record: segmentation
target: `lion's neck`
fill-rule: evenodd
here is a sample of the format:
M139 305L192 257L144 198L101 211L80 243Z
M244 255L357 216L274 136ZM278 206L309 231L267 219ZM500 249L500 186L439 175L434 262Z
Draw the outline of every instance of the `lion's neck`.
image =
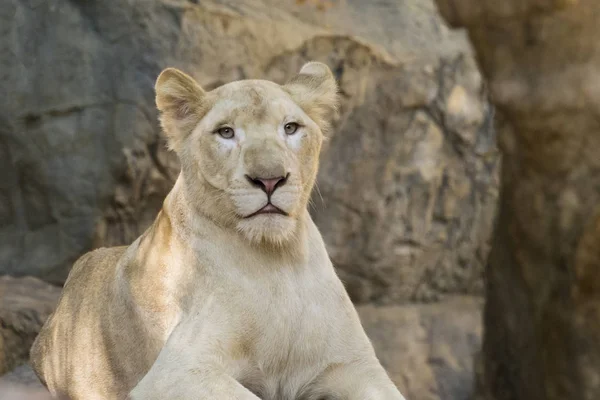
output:
M235 227L223 223L194 205L197 204L189 197L201 195L201 193L190 194L187 189L182 175L180 175L164 202L162 211L167 214L173 225L174 233L178 235L182 243L192 243L194 239L205 238L208 233L211 237L222 236L230 241L233 237L237 237L248 246L248 251L254 251L293 259L306 258L309 250L308 232L312 222L311 218L307 210L299 217L295 232L290 239L282 243L271 243L267 242L257 243L250 243Z

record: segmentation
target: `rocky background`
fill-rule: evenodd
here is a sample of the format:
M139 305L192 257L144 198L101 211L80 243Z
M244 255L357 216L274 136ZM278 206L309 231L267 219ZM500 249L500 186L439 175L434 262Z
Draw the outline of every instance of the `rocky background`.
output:
M542 400L600 400L600 39L600 2L593 0L438 0L440 9L451 24L467 28L483 73L488 81L493 101L498 108L498 129L503 156L502 187L498 220L487 272L487 296L484 322L485 336L479 383L481 398L487 400L537 399Z
M496 145L492 108L487 101L487 92L465 33L448 29L431 0L348 0L326 1L270 0L0 0L0 153L0 275L7 275L0 280L0 375L0 389L37 382L25 364L29 345L53 306L73 261L91 248L130 243L151 223L178 173L178 159L164 148L153 100L153 82L163 67L175 66L189 73L208 89L235 79L264 78L283 83L308 60L325 61L337 75L342 93L342 110L325 148L311 211L323 235L332 259L359 310L363 323L389 373L408 399L435 400L468 400L474 389L473 357L481 346L484 266L488 256L498 194L500 157Z

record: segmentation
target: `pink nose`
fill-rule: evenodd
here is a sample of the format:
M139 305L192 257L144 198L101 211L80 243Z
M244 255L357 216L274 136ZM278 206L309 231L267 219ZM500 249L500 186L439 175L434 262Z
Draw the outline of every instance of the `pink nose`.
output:
M247 178L253 185L258 187L261 189L270 197L275 190L279 187L283 186L287 182L287 177L265 178L256 177L254 178L247 176Z

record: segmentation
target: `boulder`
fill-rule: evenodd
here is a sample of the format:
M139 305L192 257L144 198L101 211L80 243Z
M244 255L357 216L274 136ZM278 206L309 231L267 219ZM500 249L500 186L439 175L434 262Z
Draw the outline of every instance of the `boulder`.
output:
M0 90L8 95L0 97L0 273L34 275L55 283L63 282L74 260L94 247L130 243L151 223L178 173L177 158L165 149L153 100L153 84L162 67L175 66L187 71L208 90L228 81L245 78L266 78L281 82L296 73L304 61L317 60L329 63L341 84L342 111L325 149L312 211L335 264L355 302L397 303L438 299L445 294L482 294L482 275L496 203L499 162L485 91L464 34L449 31L430 0L408 0L400 2L347 0L330 2L292 1L89 0L81 3L65 0L2 0L0 23Z
M0 391L2 394L2 400L52 400L53 398L48 391L44 388L32 388L25 386L2 381L2 378L0 378Z
M44 390L45 388L39 379L30 365L27 362L26 364L22 364L5 374L0 377L0 384L24 387L35 390Z
M600 84L600 42L597 37L600 20L600 2L593 0L438 0L441 10L450 23L467 29L498 112L498 129L503 158L500 206L487 273L487 285L481 374L479 384L481 397L490 400L561 400L566 399L591 400L600 399L600 280Z
M474 359L480 348L482 332L482 311L483 301L477 297L451 297L441 303L380 306L366 305L357 307L364 327L372 342L379 358L393 380L407 399L432 400L471 400L475 389Z
M60 288L52 286L34 277L15 278L8 276L0 276L0 376L27 361L29 357L29 350L35 338L46 320L53 311L58 301Z
M4 375L0 376L0 391L2 400L51 400L52 398L49 392L41 383L30 366L28 364L24 364Z

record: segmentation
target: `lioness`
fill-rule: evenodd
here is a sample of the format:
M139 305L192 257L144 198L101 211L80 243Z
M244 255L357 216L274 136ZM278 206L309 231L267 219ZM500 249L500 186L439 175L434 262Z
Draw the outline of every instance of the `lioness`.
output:
M98 249L78 259L68 278L56 312L49 318L32 348L31 357L35 371L54 395L77 399L147 399L287 400L295 399L404 400L380 364L352 304L329 259L321 236L306 208L317 173L319 154L325 129L337 102L337 87L330 69L322 63L310 62L285 86L262 80L239 80L206 93L191 77L173 68L163 70L156 82L156 102L170 146L181 158L181 173L152 226L130 246Z

